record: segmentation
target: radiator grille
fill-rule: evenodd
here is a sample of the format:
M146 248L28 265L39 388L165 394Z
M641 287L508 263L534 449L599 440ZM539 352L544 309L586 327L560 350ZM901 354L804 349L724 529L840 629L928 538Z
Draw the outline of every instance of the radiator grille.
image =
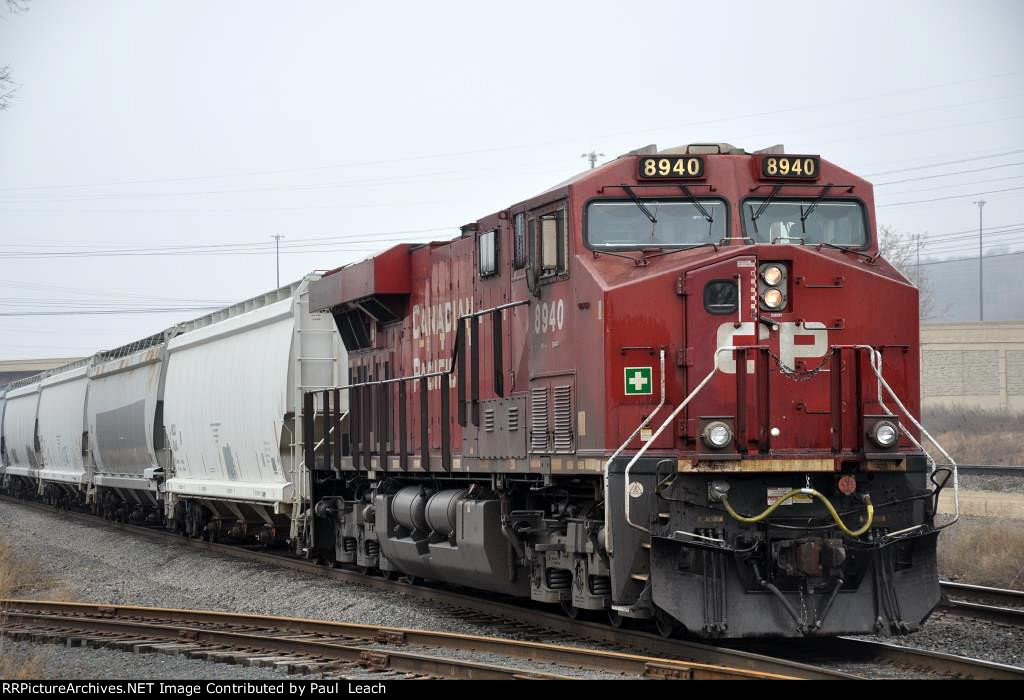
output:
M512 405L508 407L507 421L507 425L510 432L519 430L519 419L518 406Z
M531 452L547 452L548 448L548 387L540 387L531 389L531 411L530 448Z
M554 451L560 453L574 452L573 420L572 391L571 385L554 386Z
M486 432L493 432L495 425L495 412L493 408L489 408L484 410L483 419L483 430Z

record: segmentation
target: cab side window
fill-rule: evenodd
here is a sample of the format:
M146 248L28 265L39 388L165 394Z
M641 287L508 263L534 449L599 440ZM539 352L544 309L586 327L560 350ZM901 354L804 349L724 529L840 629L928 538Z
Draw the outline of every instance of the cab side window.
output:
M525 267L527 263L526 219L525 213L517 213L513 219L513 269L521 269Z
M532 257L539 278L553 277L567 273L568 247L565 210L559 209L548 213L540 215L529 222L529 234L531 241L531 245L535 253Z
M495 275L498 271L498 234L497 230L491 230L479 234L477 238L478 252L478 267L480 277L487 277Z

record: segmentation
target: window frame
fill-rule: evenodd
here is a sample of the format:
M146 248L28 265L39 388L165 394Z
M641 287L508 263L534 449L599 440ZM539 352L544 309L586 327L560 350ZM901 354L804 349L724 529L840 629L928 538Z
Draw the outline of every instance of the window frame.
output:
M870 219L868 215L868 208L864 200L858 197L824 197L818 206L827 202L844 203L853 203L859 206L861 214L865 236L865 243L859 246L828 243L848 250L859 251L868 250L873 245L874 237L870 224ZM741 201L739 212L742 235L752 241L756 245L771 245L771 241L759 241L753 236L748 236L745 208L754 201L762 202L768 198L768 194L763 196L748 196ZM801 202L813 202L817 196L777 196L772 198L772 203ZM820 244L816 242L791 244L812 246ZM787 240L796 240L802 238L798 236Z
M739 308L740 301L739 284L736 278L717 278L707 281L704 285L702 291L702 302L705 311L713 315L732 315L736 314ZM712 285L726 283L736 292L736 299L735 304L730 310L715 310L710 307L708 303L708 290Z
M528 265L536 274L538 283L542 284L568 278L570 265L570 240L569 202L566 197L553 202L537 207L527 212ZM543 270L541 266L543 249L542 248L543 226L540 222L547 217L556 217L556 244L557 248L556 267L548 271Z
M589 210L591 205L595 203L633 203L629 197L596 197L588 200L584 205L582 215L583 228L584 232L583 239L584 246L589 250L599 253L632 252L643 250L645 246L611 248L592 244L589 238ZM701 202L709 201L721 203L725 214L725 220L724 224L726 237L730 236L732 211L730 201L723 196L711 196L705 197L695 196L696 201ZM667 202L689 204L695 213L699 210L691 206L692 202L689 198L676 196L662 197L654 197L640 196L640 201L653 200ZM667 250L686 250L708 245L708 243L718 244L722 238L701 243L667 246L646 246L663 248Z

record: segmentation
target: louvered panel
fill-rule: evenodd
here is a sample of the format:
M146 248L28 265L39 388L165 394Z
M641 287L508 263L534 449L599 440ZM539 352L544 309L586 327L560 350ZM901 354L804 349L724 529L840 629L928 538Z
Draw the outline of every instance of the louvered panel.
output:
M507 422L507 428L509 432L519 431L519 414L518 407L514 405L508 407Z
M531 420L530 437L530 451L543 453L548 451L549 438L548 433L548 387L539 387L531 389L531 403L530 416Z
M493 432L495 425L495 412L493 408L489 408L484 411L483 418L483 430L486 432Z
M572 393L571 385L554 386L554 452L559 453L570 453L574 451L574 438L572 420L573 416Z

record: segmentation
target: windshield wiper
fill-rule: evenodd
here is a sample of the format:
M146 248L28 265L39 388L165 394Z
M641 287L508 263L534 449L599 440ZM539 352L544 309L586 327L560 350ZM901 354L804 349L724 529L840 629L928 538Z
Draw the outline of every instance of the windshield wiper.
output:
M687 197L689 201L706 220L709 224L713 224L714 218L707 210L697 198L693 195L688 186L684 184L680 184L679 187Z
M837 245L832 243L824 242L817 242L817 243L810 244L817 247L825 247L864 258L870 262L872 262L879 256L867 254L852 248Z
M828 184L823 187L821 192L815 200L813 201L805 212L801 203L800 208L800 219L803 233L806 233L806 221L816 209L826 195L829 193L833 186L832 184Z
M755 233L758 233L757 220L764 212L781 189L783 185L775 185L767 198L763 201L755 212L753 208L753 204L749 204L751 211L751 221L754 227Z
M649 220L653 224L657 224L657 219L634 192L630 186L626 185L621 185L622 188L634 203Z

